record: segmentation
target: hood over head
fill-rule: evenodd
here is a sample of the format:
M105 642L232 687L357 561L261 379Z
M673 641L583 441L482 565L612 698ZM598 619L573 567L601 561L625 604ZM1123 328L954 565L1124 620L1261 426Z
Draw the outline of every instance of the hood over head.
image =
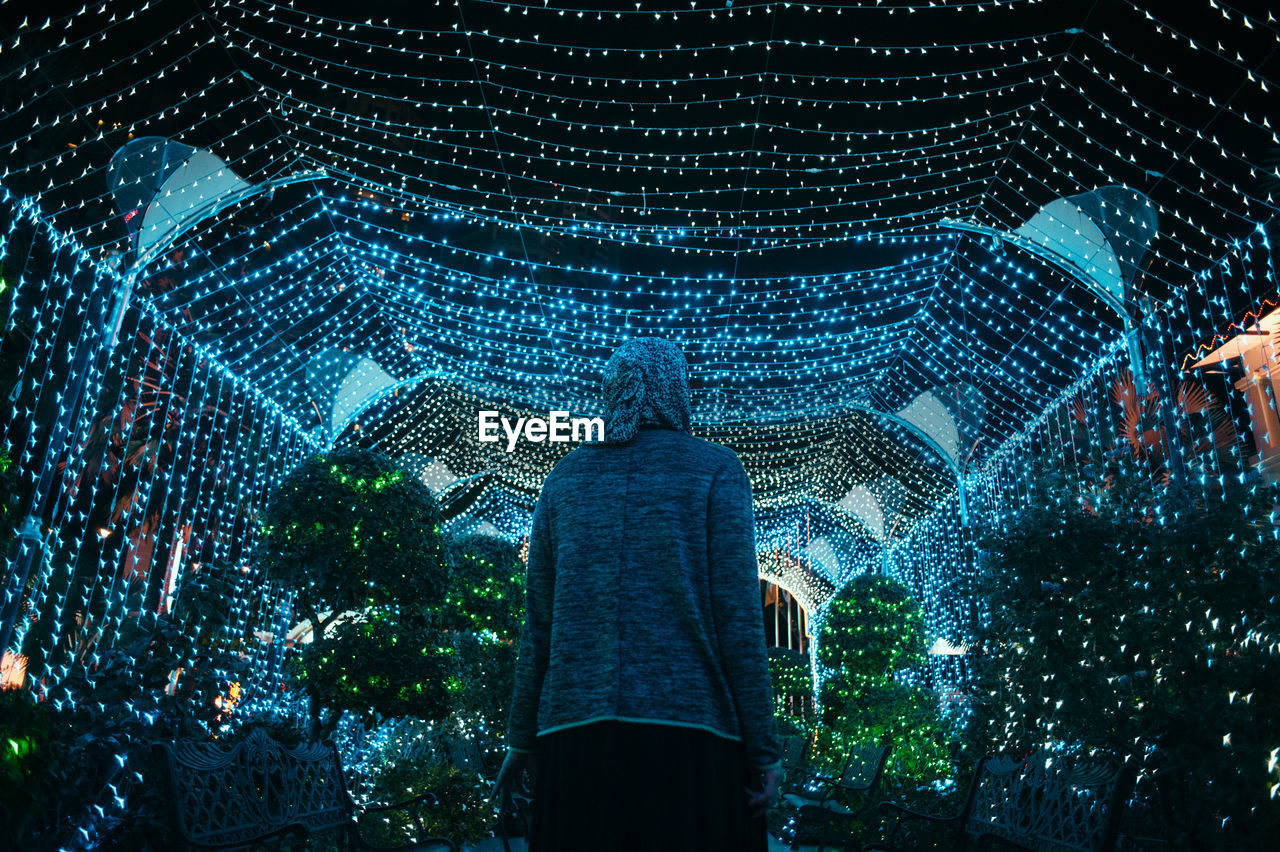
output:
M628 340L618 347L605 367L603 381L605 439L606 443L623 443L632 439L641 426L646 425L690 432L690 393L687 362L682 352L673 342L657 337L642 337Z

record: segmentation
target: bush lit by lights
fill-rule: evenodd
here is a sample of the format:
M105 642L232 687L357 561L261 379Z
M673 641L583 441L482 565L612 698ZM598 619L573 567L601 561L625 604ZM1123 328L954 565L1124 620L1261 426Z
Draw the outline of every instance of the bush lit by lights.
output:
M775 716L780 734L811 732L816 722L813 697L814 685L812 668L808 654L792 649L774 647L768 649L768 658L775 709Z
M468 722L467 727L482 749L492 751L505 748L506 727L524 618L524 570L519 551L513 544L492 536L474 534L464 536L450 543L448 551L451 569L450 586L443 621L457 654L456 670L460 685L453 703L454 711Z
M440 609L447 593L448 573L444 560L439 507L429 489L386 456L369 450L345 449L318 456L300 465L281 483L265 513L259 559L269 578L293 590L296 611L311 624L311 641L292 662L291 669L312 700L313 731L318 735L334 730L344 711L353 711L374 725L378 716L438 719L447 713L447 692L462 689L451 673L450 659L455 653L440 624ZM322 721L321 708L330 709L329 719Z
M896 785L923 786L946 776L949 770L946 736L935 693L914 682L915 670L925 663L926 647L922 609L901 583L880 575L860 575L847 584L830 604L817 649L818 661L830 671L820 689L822 726L818 728L815 752L827 765L835 768L853 745L869 742L891 742L893 749L885 773Z
M973 730L977 749L1021 752L1042 744L1074 750L1096 750L1139 764L1140 832L1162 837L1174 850L1264 848L1280 829L1280 802L1275 798L1274 751L1280 739L1280 669L1276 612L1280 596L1280 551L1273 526L1280 490L1259 482L1232 499L1154 480L1146 467L1113 466L1102 479L1085 478L1055 465L1029 467L1027 504L983 545L988 554L981 590L990 603L990 621L975 650L979 675Z

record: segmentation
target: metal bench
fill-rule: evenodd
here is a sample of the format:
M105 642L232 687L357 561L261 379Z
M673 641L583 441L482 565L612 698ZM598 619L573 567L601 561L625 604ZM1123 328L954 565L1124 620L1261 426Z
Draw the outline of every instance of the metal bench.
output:
M844 848L850 840L850 830L855 822L874 819L873 795L880 782L891 748L888 744L863 743L851 749L839 776L829 777L818 774L810 775L804 788L784 794L783 800L796 809L796 815L783 832L783 839L789 841L791 849L798 849L801 844L809 845L816 841L820 852L828 845ZM837 799L838 794L846 798L853 797L859 807L850 808Z
M217 743L178 742L158 745L167 777L174 839L190 850L239 850L301 847L312 833L331 832L338 847L353 850L389 849L369 845L360 834L356 817L398 810L407 813L418 830L418 841L397 847L402 852L454 852L456 844L445 838L426 837L421 810L437 803L430 792L395 806L358 807L349 796L336 747L331 742L288 748L257 729L243 741L229 748Z
M905 821L926 821L955 832L954 851L992 847L1031 850L1038 852L1111 852L1115 848L1122 810L1130 792L1133 776L1131 767L1116 768L1103 762L1068 762L1038 752L1020 762L1006 757L988 757L980 761L961 810L950 816L927 815L894 802L882 802L879 809L886 820L886 842L865 845L862 852L890 852L917 847L906 844L900 830ZM935 841L931 841L929 848L939 848Z

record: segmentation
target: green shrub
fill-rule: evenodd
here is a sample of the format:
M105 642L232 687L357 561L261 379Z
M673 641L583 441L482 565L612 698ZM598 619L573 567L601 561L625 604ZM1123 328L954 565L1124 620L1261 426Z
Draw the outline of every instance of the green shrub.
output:
M816 735L815 752L821 762L834 770L853 745L868 742L890 742L893 750L885 772L891 785L911 790L945 778L950 771L946 731L934 692L912 683L913 668L925 663L924 619L920 606L900 583L880 575L862 575L849 582L831 603L818 646L817 658L834 671L821 685L821 724Z
M978 673L973 731L975 750L1024 750L1047 743L1061 748L1098 751L1135 762L1141 770L1137 788L1149 827L1169 849L1199 850L1265 848L1280 830L1276 759L1280 738L1280 659L1274 649L1280 619L1280 556L1274 521L1280 490L1262 483L1230 499L1166 485L1126 466L1113 468L1102 481L1085 483L1051 470L1031 470L1029 504L985 542L984 594L990 602L990 622L972 650Z
M458 684L451 705L467 731L480 739L480 748L491 751L504 743L523 623L525 597L524 570L517 547L501 538L472 534L452 541L447 549L450 568L450 584L442 620L455 652L454 669Z
M779 735L801 734L809 732L817 720L813 699L813 676L809 656L803 652L784 648L770 648L767 652Z
M312 640L291 660L291 671L312 700L312 737L329 737L348 710L373 724L377 715L441 719L448 713L447 692L459 692L461 683L449 674L455 653L440 626L441 609L448 589L448 570L443 554L440 508L429 489L387 456L366 449L342 449L304 461L280 484L264 513L258 559L268 578L294 591L296 614L310 622ZM328 720L321 719L322 707L330 710Z
M404 760L387 763L378 773L373 788L375 797L379 802L394 804L428 792L434 793L440 803L435 806L424 806L421 812L427 836L447 837L459 844L474 844L490 835L492 826L496 824L497 808L488 800L489 785L477 774L442 763ZM376 846L410 843L417 835L415 823L400 812L388 812L367 817L361 821L361 831L367 841Z

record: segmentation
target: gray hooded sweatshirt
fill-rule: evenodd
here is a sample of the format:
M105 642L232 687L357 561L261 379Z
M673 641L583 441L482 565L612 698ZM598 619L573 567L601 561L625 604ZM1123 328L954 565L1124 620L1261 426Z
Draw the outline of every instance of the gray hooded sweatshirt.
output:
M534 510L529 540L526 615L509 724L509 746L514 751L536 752L536 736L605 719L693 727L744 743L750 763L760 771L780 766L759 592L750 480L734 451L689 435L689 385L684 356L672 343L656 338L638 338L621 345L607 365L604 378L605 442L581 445L559 462L547 477Z

